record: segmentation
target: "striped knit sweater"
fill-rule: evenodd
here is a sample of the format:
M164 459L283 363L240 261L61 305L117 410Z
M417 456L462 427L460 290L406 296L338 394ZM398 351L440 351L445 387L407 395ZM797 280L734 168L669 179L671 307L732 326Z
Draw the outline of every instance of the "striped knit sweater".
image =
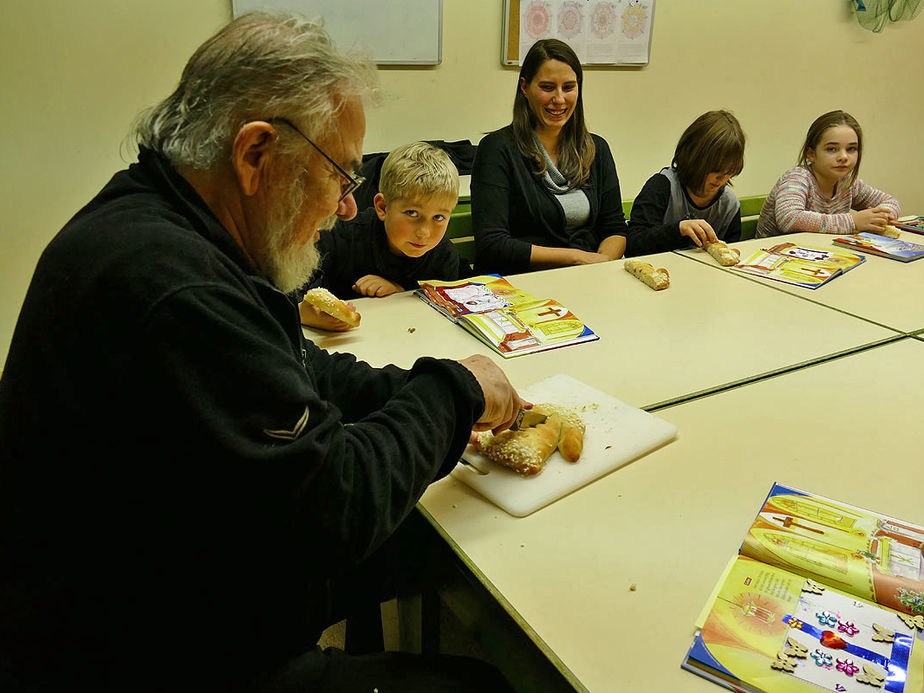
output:
M764 237L803 231L834 234L853 233L856 227L849 210L862 210L870 207L883 206L891 209L896 218L900 216L901 208L897 199L857 179L850 185L838 184L834 197L828 198L822 194L814 177L809 169L801 166L789 170L781 176L766 199L761 212L755 237Z

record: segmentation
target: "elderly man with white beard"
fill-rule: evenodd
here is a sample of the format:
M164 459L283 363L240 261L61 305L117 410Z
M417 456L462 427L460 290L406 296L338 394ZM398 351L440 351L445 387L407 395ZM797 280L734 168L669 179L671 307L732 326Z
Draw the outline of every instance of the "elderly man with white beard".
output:
M387 653L357 656L315 647L322 629L348 611L353 572L368 575L427 487L451 470L473 431L506 428L524 404L498 367L482 356L453 361L422 357L408 370L371 367L348 355L325 353L303 337L296 307L286 293L305 282L317 264L317 231L356 214L355 190L365 128L364 104L376 90L373 66L335 50L320 27L299 18L254 14L238 18L202 45L190 59L175 92L138 118L139 161L117 174L51 241L38 264L15 331L0 389L0 690L178 691L505 690L506 683L483 662Z

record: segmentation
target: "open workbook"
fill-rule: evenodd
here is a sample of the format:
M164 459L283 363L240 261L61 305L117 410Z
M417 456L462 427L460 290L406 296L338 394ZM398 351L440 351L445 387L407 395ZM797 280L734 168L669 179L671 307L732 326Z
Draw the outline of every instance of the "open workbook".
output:
M790 242L784 242L755 252L735 266L734 269L750 274L811 289L816 289L837 277L847 272L865 261L863 256L838 250L799 246Z
M695 640L681 666L734 691L788 692L807 691L864 691L921 692L924 678L924 528L798 490L775 483L736 556L731 560L698 620Z
M566 307L551 299L538 299L512 285L500 275L484 275L456 281L422 281L415 295L461 326L504 357L511 357L595 340L599 337Z
M892 222L894 226L900 229L911 232L924 235L924 217L920 216L915 216L911 217L904 217L898 221Z

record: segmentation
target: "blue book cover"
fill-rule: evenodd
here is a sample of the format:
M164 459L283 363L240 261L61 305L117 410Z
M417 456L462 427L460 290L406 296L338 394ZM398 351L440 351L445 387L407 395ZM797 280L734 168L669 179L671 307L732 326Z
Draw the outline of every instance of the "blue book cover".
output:
M903 262L909 262L924 257L924 245L918 244L882 236L868 232L862 232L848 236L835 238L833 242L836 245L853 249L863 253L884 257Z

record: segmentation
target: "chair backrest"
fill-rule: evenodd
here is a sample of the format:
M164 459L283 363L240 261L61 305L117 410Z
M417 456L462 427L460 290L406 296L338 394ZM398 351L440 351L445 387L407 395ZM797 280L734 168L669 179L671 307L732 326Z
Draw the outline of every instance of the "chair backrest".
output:
M634 200L622 200L622 206L625 217L627 221L629 220L632 207Z
M738 198L741 206L740 212L741 220L741 240L747 240L753 238L755 234L760 213L764 203L766 196L753 196Z
M452 241L460 255L472 265L475 259L475 242L473 234L471 210L471 202L461 202L456 207L451 215L447 229L446 236Z

